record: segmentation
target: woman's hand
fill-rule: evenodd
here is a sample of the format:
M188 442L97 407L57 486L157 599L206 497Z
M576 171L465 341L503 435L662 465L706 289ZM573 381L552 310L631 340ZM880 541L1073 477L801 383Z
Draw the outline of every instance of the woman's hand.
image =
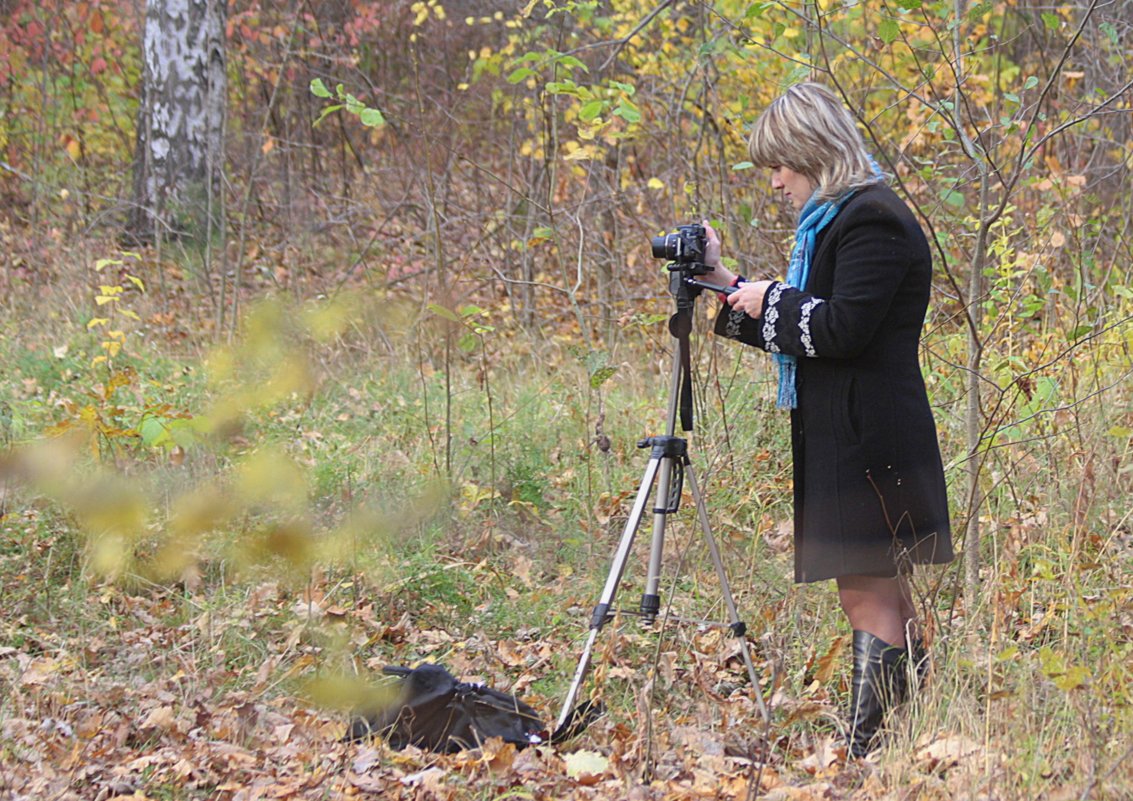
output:
M741 283L735 291L727 296L727 303L735 309L744 312L754 319L759 319L762 315L762 310L764 298L768 289L774 282L767 280Z
M734 282L736 275L721 264L721 242L717 234L707 221L702 221L706 234L706 243L704 261L705 266L711 268L711 273L704 277L714 284L728 286Z

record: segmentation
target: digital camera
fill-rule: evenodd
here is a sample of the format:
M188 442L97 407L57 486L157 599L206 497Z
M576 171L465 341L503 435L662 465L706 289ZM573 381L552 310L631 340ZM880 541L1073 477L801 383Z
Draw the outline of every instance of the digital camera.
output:
M702 225L696 224L680 225L675 232L652 238L651 243L653 258L666 259L675 263L681 271L694 275L703 275L711 270L704 262L707 242L706 230Z

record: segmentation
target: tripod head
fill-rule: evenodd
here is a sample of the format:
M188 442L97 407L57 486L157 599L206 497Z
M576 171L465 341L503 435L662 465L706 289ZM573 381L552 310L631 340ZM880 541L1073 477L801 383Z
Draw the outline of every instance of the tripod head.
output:
M665 267L670 273L670 290L676 305L676 312L670 320L670 332L675 339L687 338L691 330L691 312L700 293L705 290L728 295L736 291L737 287L718 285L703 281L697 277L712 269L700 264L691 265L673 262Z
M688 264L673 262L665 266L670 273L670 292L674 298L678 311L692 308L695 300L703 290L729 295L736 291L737 287L719 285L700 280L699 276L704 275L712 269L702 264Z

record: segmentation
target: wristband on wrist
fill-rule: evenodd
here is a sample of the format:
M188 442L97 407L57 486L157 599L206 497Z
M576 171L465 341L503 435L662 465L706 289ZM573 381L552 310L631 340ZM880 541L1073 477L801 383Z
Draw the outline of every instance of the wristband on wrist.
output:
M732 287L738 286L739 283L743 283L747 281L747 279L740 275L736 275L732 282L728 285ZM727 295L723 293L718 293L718 297L722 303L726 302Z

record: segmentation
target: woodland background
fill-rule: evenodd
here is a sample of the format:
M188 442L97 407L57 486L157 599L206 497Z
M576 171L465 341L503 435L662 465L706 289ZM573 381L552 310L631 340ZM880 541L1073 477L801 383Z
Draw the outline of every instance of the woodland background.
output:
M1123 799L1133 794L1130 699L1133 658L1131 333L1133 3L879 2L484 1L232 0L222 7L226 112L203 224L186 195L150 236L138 236L136 175L146 7L138 0L0 2L0 236L3 242L0 431L3 435L0 657L0 798L416 798ZM590 685L610 711L573 743L519 752L499 743L451 757L339 743L349 706L373 693L381 665L439 661L461 676L515 692L554 719L646 460L635 442L664 428L671 359L669 279L647 240L690 220L711 219L748 276L782 273L794 222L745 155L746 126L787 84L810 77L844 95L893 183L916 209L933 243L937 279L921 352L945 457L961 560L915 581L935 660L929 683L908 707L887 748L867 763L845 765L837 721L847 693L849 643L830 587L791 585L789 451L767 359L706 336L715 301L701 302L693 341L698 420L690 444L773 718L764 726L733 640L688 623L648 632L631 620L603 630ZM685 617L720 619L719 589L686 500L668 532L665 607ZM644 576L644 541L619 594L632 607Z

